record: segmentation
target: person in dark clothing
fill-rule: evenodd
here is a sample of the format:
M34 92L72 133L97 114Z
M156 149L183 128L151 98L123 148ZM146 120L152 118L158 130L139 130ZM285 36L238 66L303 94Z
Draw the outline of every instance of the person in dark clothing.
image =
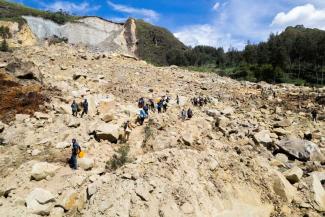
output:
M78 110L78 105L75 101L74 99L72 105L71 103L72 114L73 116L77 116Z
M162 111L163 104L163 100L160 100L158 104L157 105L158 114L159 113L163 112Z
M187 112L187 116L189 120L190 119L193 117L193 112L190 107Z
M162 107L163 105L163 111L166 112L167 110L167 108L168 104L166 100L163 100Z
M81 116L82 118L84 114L88 114L88 102L86 98L82 104L83 110Z
M178 94L176 98L177 105L181 104L180 103Z
M149 105L145 105L143 108L143 109L147 116L149 115Z
M185 109L182 109L181 113L181 117L183 121L185 121L187 116L187 113Z
M144 99L142 96L138 101L138 106L139 108L143 108L144 104Z
M75 170L77 169L77 157L80 152L81 152L81 148L77 142L76 139L72 139L72 152L70 160L70 167Z
M155 104L152 98L151 100L150 98L149 102L150 108L152 112L155 112Z
M140 113L138 117L137 122L141 125L143 125L145 118L147 118L148 117L143 108L142 110L141 108Z
M312 118L312 119L316 124L317 120L317 110L315 109L311 112Z

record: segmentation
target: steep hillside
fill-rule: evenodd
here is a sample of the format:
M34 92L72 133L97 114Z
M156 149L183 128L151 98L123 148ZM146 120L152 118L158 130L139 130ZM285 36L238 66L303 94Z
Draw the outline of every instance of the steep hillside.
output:
M315 101L319 93L324 94L325 89L261 83L240 82L213 74L196 73L175 67L156 67L133 58L90 52L84 47L61 43L50 46L33 46L15 50L11 53L0 53L0 102L5 102L0 105L0 216L34 217L47 215L51 217L89 217L100 216L141 217L281 217L321 216L325 210L325 191L322 185L325 180L325 142L324 107ZM137 101L140 97L155 99L166 95L171 97L166 112L159 113L151 109L143 125L135 123L139 113ZM71 170L66 161L71 155L71 141L74 137L87 155L78 159L78 170ZM89 104L89 114L72 116L70 105L74 99L79 103L86 98ZM129 140L125 141L124 123L128 120L132 123ZM193 110L193 118L180 118L181 110L189 108ZM199 106L193 105L193 98L199 96L207 97L207 102ZM310 112L316 108L319 114L317 122L311 121ZM125 165L112 167L121 161Z
M171 32L166 29L160 27L154 26L141 20L136 20L136 33L138 41L138 45L137 54L140 58L154 64L161 65L168 65L167 58L167 53L172 49L181 50L185 50L186 46L175 37Z
M137 20L131 19L127 20L125 24L112 22L98 17L81 17L71 16L61 11L53 13L34 9L18 4L0 0L0 20L11 21L17 22L20 30L26 22L38 40L43 40L55 36L62 38L67 38L68 42L74 44L81 43L92 46L94 48L112 52L134 55L141 59L157 65L168 65L167 58L167 53L172 49L181 51L186 49L185 45L176 38L166 29L152 25L141 20Z

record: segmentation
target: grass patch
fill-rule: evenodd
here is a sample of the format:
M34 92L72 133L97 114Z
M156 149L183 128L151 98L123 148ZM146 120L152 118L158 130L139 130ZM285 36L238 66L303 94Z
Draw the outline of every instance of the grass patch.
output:
M113 170L115 170L121 167L125 164L131 162L131 161L128 155L130 150L130 148L128 145L124 145L120 147L119 148L109 161L106 162L106 169Z
M167 54L171 49L184 50L186 49L186 46L175 37L171 32L164 28L154 26L141 20L136 20L136 27L137 25L136 32L137 38L139 39L138 44L138 50L136 51L138 56L142 59L157 66L168 65Z
M23 16L29 16L42 17L42 18L51 20L59 24L63 24L67 22L71 22L76 20L80 17L70 15L66 12L62 11L55 12L45 11L38 10L33 8L27 7L21 4L11 2L3 0L0 0L0 20L11 21L19 22L20 26L26 22L22 17Z

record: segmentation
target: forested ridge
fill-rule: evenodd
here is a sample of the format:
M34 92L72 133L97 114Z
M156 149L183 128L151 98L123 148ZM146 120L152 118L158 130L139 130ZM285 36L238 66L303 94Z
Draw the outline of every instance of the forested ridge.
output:
M204 71L213 71L241 80L247 80L256 82L261 81L266 81L272 83L288 82L303 85L324 85L325 57L325 31L306 28L300 25L295 27L288 27L285 31L280 34L271 34L266 42L262 42L258 44L251 44L249 41L242 52L232 48L226 52L221 48L217 48L206 46L199 46L185 50L173 49L167 53L167 60L169 65L185 66Z

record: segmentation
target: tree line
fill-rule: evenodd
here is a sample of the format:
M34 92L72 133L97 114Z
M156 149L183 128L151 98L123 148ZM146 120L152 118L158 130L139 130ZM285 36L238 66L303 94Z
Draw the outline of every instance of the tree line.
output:
M204 67L208 66L221 69L225 74L236 79L254 81L254 82L263 81L272 83L287 82L293 83L301 85L307 84L312 85L324 85L325 57L325 31L314 29L309 29L300 25L295 27L288 27L285 31L280 34L271 34L266 42L255 44L247 43L243 51L239 51L231 47L226 53L222 48L216 48L208 46L197 46L193 48L189 48L184 50L176 49L172 49L166 54L169 65L188 66Z

